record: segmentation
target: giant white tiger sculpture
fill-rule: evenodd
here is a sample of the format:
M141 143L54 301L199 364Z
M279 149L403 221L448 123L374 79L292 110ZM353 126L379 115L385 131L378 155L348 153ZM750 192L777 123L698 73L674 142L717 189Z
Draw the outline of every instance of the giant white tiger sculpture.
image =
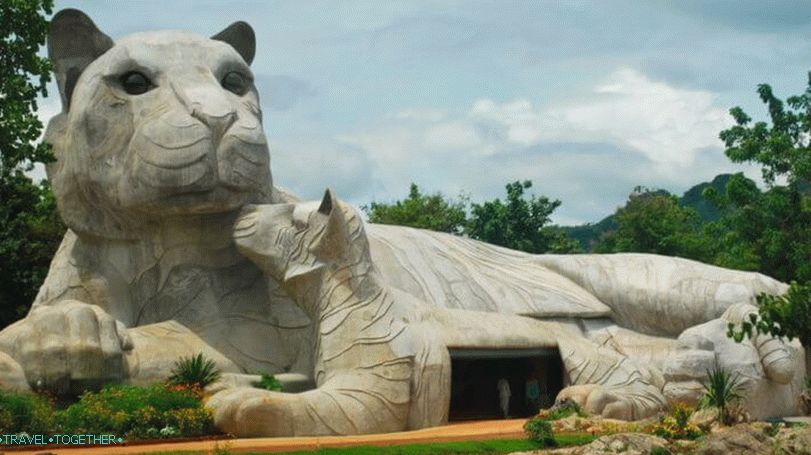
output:
M801 346L762 336L737 345L725 336L727 321L741 321L760 292L781 293L787 286L763 275L727 270L682 259L640 254L596 255L531 255L449 235L401 227L362 224L352 211L328 194L320 211L273 186L257 93L250 68L255 48L253 29L239 21L211 38L175 31L138 33L114 42L78 10L63 10L53 18L48 42L64 110L50 121L45 135L58 160L47 168L68 231L28 316L0 332L0 386L13 389L45 388L60 393L76 393L114 380L138 384L164 379L177 357L204 352L230 375L211 391L216 423L239 436L368 433L434 426L446 422L450 395L447 348L559 348L567 385L557 398L573 398L595 413L634 420L660 411L670 400L696 400L705 371L715 365L736 370L746 379L749 410L760 416L795 414L806 365ZM295 263L302 253L270 244L284 223L308 240L292 247L324 244L313 240L311 221L337 211L344 226L331 234L329 250L314 248L303 263ZM290 391L313 382L315 389L297 394L269 392L245 386L255 372L276 373ZM338 281L297 280L320 267L332 271L347 259L352 262ZM353 331L381 318L407 335L398 338L374 325L378 338ZM322 297L307 290L327 288L348 299L333 309ZM368 306L379 292L388 299Z

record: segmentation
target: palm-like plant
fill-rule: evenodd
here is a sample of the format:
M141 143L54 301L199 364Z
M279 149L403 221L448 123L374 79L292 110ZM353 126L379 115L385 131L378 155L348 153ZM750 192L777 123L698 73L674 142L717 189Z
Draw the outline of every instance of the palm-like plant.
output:
M730 419L728 411L729 406L735 402L743 398L741 394L743 386L740 376L737 372L734 376L724 368L716 367L711 370L707 370L707 381L703 386L705 392L701 402L701 407L714 407L718 409L719 419L722 423L728 423Z
M190 357L183 357L176 361L173 369L169 378L169 382L173 384L202 388L214 382L220 378L221 374L214 361L205 357L201 352L198 355Z

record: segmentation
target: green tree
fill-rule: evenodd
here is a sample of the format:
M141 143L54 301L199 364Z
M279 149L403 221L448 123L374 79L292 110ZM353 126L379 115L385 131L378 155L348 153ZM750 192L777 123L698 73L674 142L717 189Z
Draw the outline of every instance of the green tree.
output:
M526 199L524 191L532 187L532 182L527 180L522 182L518 181L506 185L507 198L504 203L499 198L479 204L472 204L470 218L465 232L472 238L513 249L534 253L544 253L548 252L561 253L579 251L579 245L576 241L568 239L562 230L556 226L550 226L550 216L562 203L558 200L550 201L547 197L533 195Z
M52 159L48 146L43 143L35 143L42 131L42 124L36 116L38 94L46 96L46 85L50 80L51 65L47 59L38 56L38 50L45 41L49 24L42 13L50 14L52 10L52 0L6 0L0 4L0 32L2 36L0 58L0 147L0 179L23 170L31 170L34 162L46 162Z
M617 228L603 237L595 250L602 253L621 252L640 252L682 257L707 261L712 259L712 254L703 232L701 219L694 209L681 206L677 197L663 190L651 190L638 186L630 196L625 206L619 208L615 214Z
M784 186L775 186L764 192L759 189L755 182L739 173L733 176L727 184L726 189L719 193L712 189L706 191L706 195L724 210L724 215L718 220L707 225L706 230L718 248L713 262L717 265L737 269L759 271L785 281L793 279L806 265L802 258L792 258L792 252L802 251L802 243L808 243L796 235L805 235L806 227L801 225L796 218L803 217L802 210L797 204L801 199L792 200Z
M774 96L772 89L768 84L760 84L756 90L767 108L769 121L754 122L739 106L729 110L737 125L719 133L726 146L725 154L734 162L760 164L766 188L763 192L750 180L738 175L728 183L724 194L707 193L721 204L733 208L718 222L724 222L734 234L733 242L757 259L759 271L785 281L793 281L787 293L781 296L762 295L758 297L759 311L739 328L730 327L729 335L739 341L755 332L790 338L798 338L807 348L811 342L811 245L811 72L809 72L808 85L803 94L787 98L785 102Z
M0 122L0 328L25 314L46 274L50 260L61 238L64 228L56 215L54 199L47 184L36 184L25 174L32 169L35 162L48 162L54 159L47 144L36 142L42 132L42 125L36 115L38 95L47 95L45 87L50 78L50 62L36 54L46 38L48 23L43 15L51 13L52 0L7 0L0 3Z
M401 201L397 201L391 204L373 202L368 206L363 206L362 210L367 214L370 222L374 223L407 226L456 234L461 234L464 228L466 220L466 211L467 199L461 196L459 201L447 200L440 192L429 195L422 194L416 184L411 183L408 197Z
M767 190L761 192L754 183L738 175L728 183L725 194L720 196L709 193L731 209L724 222L737 233L738 241L759 259L759 271L784 281L811 281L811 177L811 80L810 72L808 87L802 95L789 97L785 103L774 96L771 87L766 84L758 85L758 92L762 101L766 104L771 124L764 121L754 122L739 106L729 110L737 125L719 133L726 146L725 154L734 162L760 164Z
M754 332L792 340L796 337L804 347L811 348L811 282L801 285L793 281L785 295L778 296L763 294L758 297L759 310L757 314L750 314L749 320L743 322L739 328L730 323L728 335L739 342L745 337L751 337Z

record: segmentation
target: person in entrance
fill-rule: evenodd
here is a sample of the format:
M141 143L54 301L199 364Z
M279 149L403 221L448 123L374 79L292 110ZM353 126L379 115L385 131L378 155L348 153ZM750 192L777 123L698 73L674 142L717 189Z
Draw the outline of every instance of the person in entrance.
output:
M525 383L525 407L533 414L537 413L540 407L540 386L539 381L535 378L528 378Z
M499 395L500 408L505 419L508 419L509 403L511 395L511 391L508 380L504 378L500 378L497 384L497 388Z

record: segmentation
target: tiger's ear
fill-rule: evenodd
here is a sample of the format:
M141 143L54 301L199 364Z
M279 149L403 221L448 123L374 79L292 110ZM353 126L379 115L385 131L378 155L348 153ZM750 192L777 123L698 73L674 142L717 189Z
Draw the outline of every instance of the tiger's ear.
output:
M337 257L343 254L350 245L349 230L346 216L333 192L327 188L317 211L314 215L318 216L318 224L325 224L321 234L314 245L323 257Z
M242 21L237 21L227 27L227 28L212 36L210 39L222 41L230 45L238 52L248 65L252 64L255 54L255 35L254 31L250 25Z
M76 9L63 9L52 18L47 42L48 54L54 65L54 69L64 112L69 110L71 97L77 81L87 66L115 45L112 39L100 31L89 17L81 11Z

